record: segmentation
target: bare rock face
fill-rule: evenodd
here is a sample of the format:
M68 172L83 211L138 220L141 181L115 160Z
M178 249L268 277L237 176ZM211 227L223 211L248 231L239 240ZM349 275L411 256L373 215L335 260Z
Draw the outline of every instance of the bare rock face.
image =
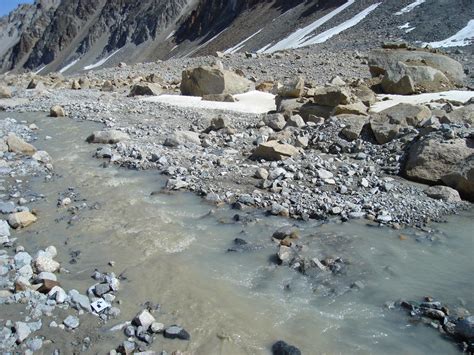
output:
M389 108L381 112L371 116L370 125L376 139L379 144L384 144L394 139L399 133L402 128L413 127L417 127L422 121L431 117L431 112L427 107L408 104L399 104Z
M374 77L383 76L381 86L385 93L392 94L408 95L423 92L437 92L452 89L463 85L464 75L463 67L459 62L444 55L422 50L390 49L382 49L372 51L369 56L369 66L371 73Z
M466 139L460 138L449 140L444 140L435 136L429 136L413 144L408 153L408 158L405 169L405 173L408 178L412 180L419 181L431 184L443 184L451 187L457 190L463 198L474 201L474 140L469 138Z
M220 68L204 66L185 70L182 74L181 91L182 95L195 96L201 96L220 94L228 94L232 95L244 93L253 89L254 89L254 83L247 79L240 76L232 71L224 70Z

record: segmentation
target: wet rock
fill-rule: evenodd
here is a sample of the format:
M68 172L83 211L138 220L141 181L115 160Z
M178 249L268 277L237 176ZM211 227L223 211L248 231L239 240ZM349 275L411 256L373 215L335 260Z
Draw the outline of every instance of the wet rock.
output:
M28 155L32 155L36 152L36 148L32 145L26 142L22 139L13 133L9 133L6 141L8 148L10 152L18 153Z
M142 326L146 331L155 321L155 319L148 310L143 310L134 318L133 323L138 326Z
M161 94L162 92L161 86L159 84L151 83L141 83L133 86L129 94L130 97L139 96L157 96Z
M163 334L165 338L173 339L188 340L190 339L190 334L183 328L179 326L175 325L174 325L165 329Z
M297 348L294 346L290 345L283 341L279 341L272 345L272 354L275 355L301 355L301 351Z
M89 143L106 144L115 144L120 142L126 140L130 139L129 135L123 132L116 130L109 130L107 131L96 131L92 134L85 140Z
M460 320L456 323L455 330L454 328L455 333L454 333L456 337L464 341L473 341L474 339L474 316L470 316L466 318Z
M70 315L63 321L63 324L69 329L73 330L79 327L80 323L79 319L77 317Z
M432 186L425 190L425 194L430 197L434 199L441 200L448 202L460 202L461 200L461 196L460 198L459 192L452 188L445 186Z
M299 234L299 230L297 227L291 226L287 226L280 228L276 231L273 233L272 237L278 240L282 240L286 238L290 238L295 239L293 238L298 238Z
M283 160L290 157L294 156L299 153L298 149L291 145L287 144L281 144L276 141L271 141L260 144L254 152L252 156L253 159L263 159L269 161L274 161Z
M182 72L181 91L182 95L195 96L203 96L213 94L230 94L232 95L244 93L253 89L254 85L251 81L244 78L233 72L225 70L221 68L204 66L186 70Z
M11 227L15 229L21 228L25 228L29 226L37 221L37 217L33 214L32 213L27 211L22 211L24 212L19 212L10 214L8 217L8 222Z
M64 117L66 116L66 112L65 112L64 108L58 105L55 105L51 107L50 112L50 117Z

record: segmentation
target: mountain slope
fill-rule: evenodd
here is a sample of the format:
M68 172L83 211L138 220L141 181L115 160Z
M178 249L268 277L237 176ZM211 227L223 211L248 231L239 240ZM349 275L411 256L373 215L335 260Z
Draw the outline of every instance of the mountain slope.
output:
M0 20L0 71L30 70L74 72L105 66L114 65L121 61L131 63L181 57L213 54L216 50L231 53L242 51L260 52L264 53L325 43L336 48L364 48L377 45L383 40L406 39L413 42L439 42L460 32L461 39L450 44L471 45L474 30L467 26L474 16L474 2L469 0L245 0L144 0L139 2L130 0L38 0L32 5L23 5Z

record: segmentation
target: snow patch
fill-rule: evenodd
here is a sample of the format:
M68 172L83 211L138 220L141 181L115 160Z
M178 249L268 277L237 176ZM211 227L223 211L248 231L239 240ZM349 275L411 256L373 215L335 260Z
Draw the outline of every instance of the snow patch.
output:
M45 69L46 66L44 66L42 67L33 73L36 75L38 74L44 69Z
M452 36L446 39L441 41L428 43L424 43L424 45L429 45L434 48L446 47L463 46L467 46L474 43L474 18L468 22L467 26L462 29L458 32Z
M173 31L167 36L165 40L167 40L171 38L176 32L175 30Z
M406 103L415 105L428 103L434 100L444 99L458 101L463 103L474 97L474 91L466 91L454 90L450 91L435 93L428 93L416 95L377 95L378 102L371 106L370 111L373 112L380 112L386 109L394 106L401 103Z
M410 22L408 22L403 25L397 27L400 29L406 29L410 27Z
M344 22L339 25L328 30L304 42L301 46L306 46L321 43L323 43L334 36L358 24L382 3L377 3L370 6L364 10L359 13L349 20Z
M312 33L317 29L343 11L350 6L355 3L355 0L349 0L348 2L342 5L328 14L315 21L309 25L303 28L297 30L284 39L269 47L265 51L265 53L271 53L280 50L288 49L293 48L298 48L302 46L301 44L305 42L305 38Z
M251 91L243 94L235 95L233 96L240 101L234 102L224 102L204 101L201 97L197 97L177 95L164 95L142 98L143 101L161 103L176 106L190 108L196 108L214 110L221 110L257 114L261 114L276 109L275 102L275 96L271 94L258 91Z
M225 51L224 50L224 54L232 54L238 52L243 46L244 48L244 44L257 35L263 30L263 28L251 35L233 47L230 48Z
M62 68L62 69L58 72L62 74L63 73L76 64L79 60L80 59L77 59L73 61L69 64Z
M426 0L416 0L416 1L410 4L394 14L398 16L411 12L414 8L415 8L424 3L425 3Z
M115 51L107 57L101 60L100 60L94 64L87 66L84 67L83 70L89 70L94 69L103 65L113 56L121 50L122 49L119 49Z

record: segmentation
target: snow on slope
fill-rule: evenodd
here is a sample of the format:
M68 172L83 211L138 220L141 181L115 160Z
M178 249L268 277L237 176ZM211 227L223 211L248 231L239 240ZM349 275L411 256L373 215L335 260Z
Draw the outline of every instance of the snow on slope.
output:
M225 51L224 50L224 54L231 54L235 53L243 47L245 43L255 36L260 33L263 29L260 29L260 30L248 37L233 47L230 48Z
M294 32L287 37L273 45L267 48L264 52L267 53L271 53L280 50L288 49L293 48L297 48L301 47L301 43L304 43L306 37L310 35L318 28L327 22L353 4L354 4L355 0L349 0L348 2L342 5L328 14L319 19L315 21L309 25Z
M466 46L474 43L474 19L468 22L467 26L462 29L458 32L452 36L446 39L441 41L428 43L424 43L424 45L429 45L434 48L446 47L461 46Z
M85 70L89 70L94 69L103 65L113 56L122 49L119 49L115 51L107 57L103 59L98 61L97 63L87 66L86 65L83 69Z
M370 6L356 15L352 18L344 22L339 25L319 34L314 37L307 40L301 44L301 47L325 42L332 37L356 25L364 19L368 15L382 3L377 3Z
M410 4L394 14L398 16L411 12L414 8L422 4L427 0L416 0L416 1Z
M73 66L74 65L80 60L78 59L77 59L73 61L69 64L63 67L59 72L59 73L63 73Z

